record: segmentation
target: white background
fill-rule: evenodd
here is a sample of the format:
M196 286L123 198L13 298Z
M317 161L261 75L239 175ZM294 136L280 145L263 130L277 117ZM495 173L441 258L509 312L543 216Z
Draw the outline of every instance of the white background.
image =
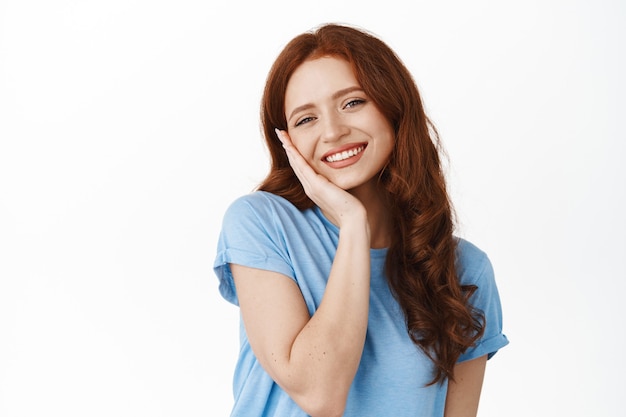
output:
M489 362L481 404L480 416L623 416L625 358L625 196L626 36L626 6L620 1L385 1L245 2L116 0L102 1L54 1L12 0L0 2L0 416L226 416L232 403L231 382L237 351L238 310L220 298L212 266L223 211L234 198L252 190L267 170L267 156L259 134L258 107L265 76L275 56L290 38L325 21L346 22L372 30L398 52L414 75L450 156L449 179L460 222L458 232L488 252L495 267L505 314L505 332L512 343Z

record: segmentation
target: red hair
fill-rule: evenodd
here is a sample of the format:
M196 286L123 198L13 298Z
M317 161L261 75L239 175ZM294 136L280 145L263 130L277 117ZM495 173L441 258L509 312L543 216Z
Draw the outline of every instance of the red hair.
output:
M453 369L460 355L484 333L484 315L470 305L468 300L476 286L460 286L455 265L456 255L453 214L440 161L440 143L436 130L425 114L419 92L410 73L393 51L379 39L363 31L351 27L329 24L294 38L281 52L269 72L262 101L261 117L265 138L272 158L270 171L258 189L282 196L302 210L313 206L290 166L283 148L273 129L288 129L284 107L286 87L291 75L304 61L326 56L332 56L344 59L351 64L360 86L394 127L396 141L389 162L379 176L380 189L386 191L394 223L386 263L386 272L389 285L404 313L408 333L412 340L435 363L432 384L453 377Z

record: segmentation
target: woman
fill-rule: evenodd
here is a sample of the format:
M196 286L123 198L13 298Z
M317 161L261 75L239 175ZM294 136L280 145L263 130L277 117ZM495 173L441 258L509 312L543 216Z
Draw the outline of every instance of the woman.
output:
M346 26L327 25L294 38L281 52L269 73L262 102L262 124L272 160L270 172L257 191L234 202L225 215L215 267L223 297L240 306L242 321L240 355L234 380L235 405L232 416L475 416L487 358L509 342L501 331L500 303L489 259L471 243L454 237L452 212L439 159L437 134L424 113L420 96L409 72L389 47L369 33Z

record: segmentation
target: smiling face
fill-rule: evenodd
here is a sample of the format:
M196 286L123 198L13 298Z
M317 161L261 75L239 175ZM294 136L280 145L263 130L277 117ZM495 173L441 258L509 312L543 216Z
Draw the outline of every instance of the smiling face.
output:
M349 63L342 59L334 57L323 57L306 61L296 69L288 82L285 97L285 112L289 134L295 146L314 170L345 190L354 191L363 187L375 187L375 178L388 161L394 145L394 132L391 125L361 88Z

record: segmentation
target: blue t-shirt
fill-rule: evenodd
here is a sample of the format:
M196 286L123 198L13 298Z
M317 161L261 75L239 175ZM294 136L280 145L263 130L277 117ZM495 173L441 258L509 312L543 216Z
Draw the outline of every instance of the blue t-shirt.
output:
M295 281L300 289L310 314L314 314L322 299L338 243L339 229L326 218L318 207L301 211L281 197L265 192L256 192L237 199L228 209L224 218L214 268L220 282L219 290L225 299L237 305L238 301L229 263L282 273ZM387 283L384 272L386 249L371 249L371 285L368 330L360 364L350 390L344 415L349 417L386 416L402 417L443 416L448 382L426 386L433 376L433 362L409 339L403 314ZM307 416L272 379L259 364L249 344L243 324L240 322L240 353L234 376L234 406L231 416L259 417L263 416L302 417ZM483 252L467 241L459 239L457 258L460 283L478 285L478 290L472 295L471 303L484 312L486 320L484 336L460 357L459 362L487 355L491 356L508 342L502 331L501 305L490 262Z

